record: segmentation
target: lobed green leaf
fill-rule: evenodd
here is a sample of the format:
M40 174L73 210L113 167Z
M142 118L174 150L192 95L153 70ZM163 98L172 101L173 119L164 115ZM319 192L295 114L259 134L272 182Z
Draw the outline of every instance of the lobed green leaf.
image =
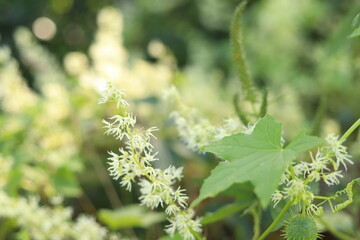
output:
M210 176L205 181L201 188L199 197L192 203L192 207L196 205L206 198L215 196L232 186L234 184L249 181L253 184L255 193L263 207L266 207L270 201L271 196L277 187L281 177L289 163L294 160L299 153L310 149L322 143L322 139L305 135L303 131L288 145L284 148L281 143L281 124L276 122L271 116L267 115L259 120L252 134L235 134L203 147L204 151L211 152L229 162L222 162L212 171Z

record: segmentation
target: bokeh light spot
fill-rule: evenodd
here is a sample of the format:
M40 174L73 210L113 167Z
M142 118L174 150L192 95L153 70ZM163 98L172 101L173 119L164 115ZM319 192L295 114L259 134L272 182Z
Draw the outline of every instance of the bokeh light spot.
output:
M40 17L35 20L32 26L32 29L36 37L40 38L39 39L47 41L52 39L56 33L57 29L55 23L50 19L46 17Z

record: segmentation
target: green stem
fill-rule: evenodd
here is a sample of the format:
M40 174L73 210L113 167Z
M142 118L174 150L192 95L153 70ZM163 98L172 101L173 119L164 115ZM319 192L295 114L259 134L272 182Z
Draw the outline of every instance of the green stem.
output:
M284 207L279 214L274 220L272 223L265 231L257 240L261 240L265 239L265 237L271 233L275 227L283 217L285 213L286 213L293 203L292 201L289 201Z
M203 239L199 233L191 229L191 232L196 239L197 240L203 240Z
M323 94L320 100L320 103L316 112L315 118L312 126L311 135L319 135L319 134L321 130L322 124L326 111L327 103L327 99L325 94Z
M314 199L329 200L330 198L331 197L318 196L314 196Z
M239 95L237 94L236 93L233 99L233 103L235 108L235 110L241 122L246 126L248 125L249 121L246 116L246 114L241 111L239 104Z
M319 220L326 228L330 233L336 237L341 240L355 240L355 238L344 233L340 232L334 228L321 218L319 218Z
M114 208L118 208L122 206L122 204L120 198L119 198L115 188L104 166L100 161L101 158L98 153L94 152L93 153L97 159L93 158L89 158L93 168L96 173L97 176L109 200L112 207Z
M245 99L253 103L257 102L256 101L256 96L255 89L252 78L250 76L249 69L247 65L244 48L243 45L240 20L247 1L242 1L235 10L235 12L232 18L230 29L230 39L232 48L233 62L234 66L236 67L239 78L242 85L243 90L246 96Z
M360 126L360 119L358 119L344 134L340 139L340 141L341 143L345 141L349 136L350 134L354 132L356 128Z
M263 94L262 101L260 109L259 117L263 117L265 116L267 112L268 98L268 93L267 89L264 89Z
M290 164L289 163L289 168L291 175L291 176L293 180L297 179L297 177L296 177L294 169L292 165Z
M250 212L253 217L254 225L254 234L252 239L255 240L259 237L260 233L261 216L261 212L262 213L258 206L255 206Z

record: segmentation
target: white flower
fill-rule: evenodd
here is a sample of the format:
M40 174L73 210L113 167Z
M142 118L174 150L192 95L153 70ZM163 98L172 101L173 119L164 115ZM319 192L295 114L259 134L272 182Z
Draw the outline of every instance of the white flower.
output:
M103 96L99 98L98 103L99 104L103 104L107 102L116 102L117 106L118 107L122 106L126 106L129 104L122 98L126 95L124 89L119 89L115 88L112 84L108 82L105 87L101 94Z
M311 181L315 180L317 182L318 180L319 182L321 178L321 174L317 171L311 171L311 172L308 176L308 177Z
M306 174L309 174L310 170L310 168L308 164L304 162L302 162L294 166L294 171L296 176L301 176L305 177Z
M130 148L134 148L138 150L139 152L143 152L146 149L152 149L152 146L150 142L148 142L147 138L142 135L143 134L133 134L129 136L129 142L128 140L129 146Z
M91 240L100 240L107 239L107 233L106 229L96 223L96 222L91 216L81 215L74 222L72 219L72 209L58 205L52 208L45 206L39 206L39 199L35 197L31 197L27 199L22 197L14 198L8 196L2 191L0 191L0 215L1 218L7 218L16 219L15 224L22 229L28 232L29 236L29 239L43 239L60 240L64 239Z
M331 149L334 153L335 154L336 162L335 170L337 170L341 162L345 169L347 169L346 163L354 164L350 158L351 157L347 152L347 148L341 144L343 143L339 141L341 140L338 140L338 136L336 136L333 134L329 134L326 138L326 140L329 145Z
M275 208L277 204L282 200L284 196L282 194L279 190L276 190L275 193L272 194L272 201L274 202L274 206Z
M76 239L79 240L89 240L104 239L106 236L107 232L105 228L99 226L93 218L86 216L81 216L77 219L76 223L74 227L74 231L76 234Z
M288 168L285 172L285 173L282 174L279 185L281 185L289 182L290 180L290 174L288 170Z
M181 207L185 208L187 205L188 196L184 193L185 190L184 189L180 189L180 187L178 187L178 189L174 192L173 196L174 194L174 200L178 202Z
M140 196L139 200L140 200L142 205L145 205L150 208L153 209L159 206L160 204L163 208L163 201L160 195L159 195L155 193L148 193L150 194Z
M150 162L151 162L159 160L157 157L156 159L156 155L159 153L157 152L153 154L149 151L144 151L144 156L140 159L144 162L148 164L150 164Z
M112 152L107 152L112 156L108 158L108 164L111 166L108 169L110 173L108 174L113 177L114 180L118 180L121 176L120 171L121 173L120 169L121 169L119 160L120 158L121 157Z
M149 139L152 137L156 139L156 138L152 133L152 132L160 130L156 127L151 127L147 129L145 133L148 140Z
M338 179L338 177L343 177L341 173L341 171L335 171L327 174L323 174L322 177L324 181L328 186L338 184L340 183Z
M223 128L230 132L235 131L240 127L240 123L238 118L232 118L230 117L224 120L225 124L224 123Z
M309 164L310 168L313 170L319 171L323 171L324 169L329 170L326 165L328 164L328 161L326 157L322 156L321 152L318 150L314 159L312 152L310 152L310 156L311 156L312 163Z
M255 129L256 125L256 123L254 124L249 123L247 126L243 126L243 133L251 135L249 134L252 134L254 129Z
M191 231L200 232L201 228L200 219L192 220L194 214L192 210L188 210L188 211L177 214L174 218L170 219L169 218L170 223L171 224L167 225L165 231L172 237L176 230L178 230L180 234L184 237L185 240L195 240L195 238L191 232Z
M289 196L292 200L297 201L301 201L304 195L304 194L309 187L306 185L305 185L303 180L299 179L294 179L287 183L288 188L284 188L284 191L285 195Z
M165 211L165 213L168 215L173 215L179 211L180 211L180 208L177 206L173 204L169 204Z
M306 213L311 216L313 215L317 215L317 214L319 210L319 209L316 205L312 204L311 204L307 206L306 209Z
M132 182L136 181L135 180L136 175L132 172L127 172L122 178L121 183L120 181L121 186L126 187L126 190L131 191L132 186Z

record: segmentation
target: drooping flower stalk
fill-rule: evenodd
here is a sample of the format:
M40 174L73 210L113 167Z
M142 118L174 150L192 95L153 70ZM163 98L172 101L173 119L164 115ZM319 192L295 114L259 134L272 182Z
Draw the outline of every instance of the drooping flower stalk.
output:
M121 113L112 117L108 120L103 120L104 128L106 129L105 134L112 135L117 139L125 141L125 147L119 148L119 153L109 152L110 156L108 159L109 167L109 173L115 180L119 180L121 185L131 192L133 184L137 181L140 188L141 195L139 198L141 204L153 209L159 207L165 208L165 212L170 223L165 229L168 234L173 236L175 232L180 233L185 239L190 240L198 238L201 231L200 219L193 220L194 210L187 208L187 203L188 197L183 189L172 186L182 178L182 168L176 168L171 166L164 170L159 169L152 167L152 162L158 160L157 155L150 140L155 137L152 133L157 130L155 126L144 130L136 128L136 117L125 111L128 104L124 99L125 94L124 90L115 88L111 83L108 83L98 103L116 102L117 107L121 109Z

